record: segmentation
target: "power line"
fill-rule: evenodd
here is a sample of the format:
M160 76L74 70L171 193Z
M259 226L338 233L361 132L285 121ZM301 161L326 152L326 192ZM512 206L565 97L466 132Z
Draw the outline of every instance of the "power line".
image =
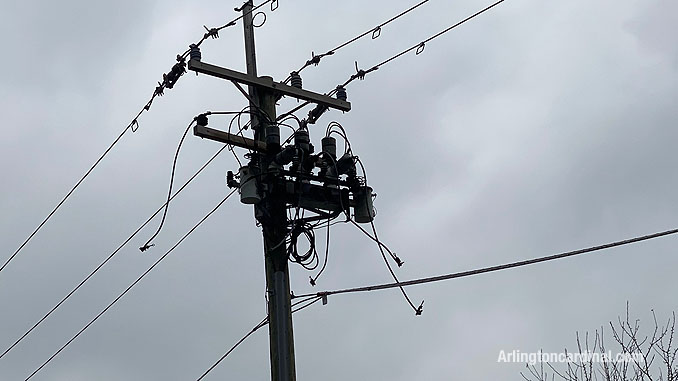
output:
M0 272L6 268L7 266L39 231L51 218L66 201L97 166L103 159L120 140L131 127L132 123L125 128L113 142L95 162L91 167L70 190L43 220L16 250L4 263L0 268Z
M269 323L267 316L261 322L256 325L252 329L239 340L223 355L209 368L195 381L200 381L206 376L224 360L228 356L241 344L255 332L259 329L265 326ZM304 309L322 299L321 297L311 297L297 302L291 305L294 306L309 302L291 311L294 313Z
M648 240L678 233L678 229L674 229L665 231L597 246L532 259L467 271L411 280L407 281L344 289L332 291L327 291L298 295L293 295L293 298L305 298L313 296L324 297L331 295L362 292L366 292L400 287L404 287L421 284L453 279L467 277L475 275L534 264L578 255L602 250Z
M88 281L93 276L102 268L125 246L154 218L158 215L165 205L163 204L140 226L125 240L102 262L88 275L73 289L28 330L21 336L8 348L0 355L0 359L8 353L53 313ZM177 190L170 199L171 200L178 195L221 153L225 150L227 146L223 146Z
M417 49L417 55L423 51L425 44L433 40L455 28L478 16L505 1L506 0L500 0L481 10L459 22L428 38L418 44L411 47L383 61L367 70L359 69L357 62L356 63L356 73L350 76L348 80L341 84L336 88L325 94L328 95L333 96L339 87L345 87L356 79L364 79L366 75L374 71L407 53ZM311 103L310 101L306 101L277 117L278 120L291 115Z
M506 0L499 0L491 5L456 23L424 40L423 41L388 58L367 70L358 69L356 62L356 73L349 78L342 86L344 87L356 79L364 79L365 75L376 70L398 58L416 49L416 54L420 54L425 48L425 44L452 30L478 16L486 12L505 1Z
M191 50L190 48L185 52L177 57L177 61L169 72L163 75L163 81L159 83L150 99L142 109L137 114L133 119L86 173L80 179L45 218L24 241L19 247L3 264L0 268L0 272L4 270L7 266L19 253L66 201L102 160L119 141L125 133L130 130L135 133L139 126L138 119L145 111L149 111L152 104L156 97L164 95L164 89L172 89L178 80L185 72L185 60ZM218 38L218 32L230 26L234 26L236 22L243 18L244 13L228 23L216 28L204 28L208 30L199 41L192 46L199 47L208 37ZM271 10L277 9L277 0L267 0L262 3L254 7L250 13L269 3L272 3ZM276 4L274 8L273 4Z
M339 50L366 36L371 33L374 40L381 34L381 28L409 13L428 2L430 0L424 0L404 11L373 28L366 31L354 37L323 54L318 55L312 54L312 58L305 63L296 73L299 73L311 65L318 65L321 59L327 56L335 54ZM290 77L284 82L286 82L287 82L292 78Z
M125 295L149 273L176 248L208 218L234 194L236 190L235 189L226 196L206 215L195 225L175 244L162 256L157 260L140 276L120 294L105 308L80 330L58 350L53 354L41 365L26 378L26 381L30 379L42 369L78 337Z

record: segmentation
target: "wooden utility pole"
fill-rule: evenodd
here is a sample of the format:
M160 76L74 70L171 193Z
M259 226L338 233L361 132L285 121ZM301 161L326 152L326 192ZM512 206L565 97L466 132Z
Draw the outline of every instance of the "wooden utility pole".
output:
M263 233L270 348L271 377L273 381L295 381L295 361L288 259L286 240L290 233L287 216L288 203L297 207L311 207L315 210L326 209L338 214L349 205L347 190L343 193L335 186L337 179L333 178L331 187L307 184L305 192L295 186L298 182L285 178L292 175L285 171L281 162L280 129L276 119L276 102L283 95L315 103L324 110L331 108L346 111L352 109L349 102L302 89L301 85L294 87L282 82L275 82L269 77L258 77L257 72L252 7L252 0L248 0L241 9L243 16L247 74L202 62L200 54L193 55L187 69L230 81L241 89L240 84L248 85L247 95L250 105L251 124L255 139L247 138L208 128L206 114L201 115L204 120L198 122L194 130L195 136L250 149L249 163L241 169L240 183L235 185L240 187L242 203L254 204L255 217L262 227ZM295 138L295 152L307 148L297 144ZM300 196L306 192L311 192L304 197ZM294 176L303 176L295 172Z
M273 381L296 381L295 370L293 332L287 248L285 242L287 235L287 225L286 204L283 197L283 191L273 176L264 174L279 149L279 126L275 123L276 115L275 103L277 99L276 94L269 90L249 86L251 120L255 135L255 141L266 143L271 149L263 154L256 154L252 157L253 165L259 168L262 175L262 183L265 187L261 202L254 206L255 216L261 224L263 233L267 300L269 325L271 375ZM252 11L253 3L249 0L242 8L247 72L249 76L257 77L255 43Z

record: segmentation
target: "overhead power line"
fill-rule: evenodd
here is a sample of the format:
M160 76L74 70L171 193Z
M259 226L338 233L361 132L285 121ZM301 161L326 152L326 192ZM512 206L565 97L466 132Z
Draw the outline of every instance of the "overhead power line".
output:
M382 27L383 27L404 16L428 2L430 0L424 0L382 23L354 37L332 49L322 54L318 55L312 54L312 58L310 59L298 70L295 72L299 73L311 65L318 65L321 59L327 56L335 54L339 50L372 33L372 38L375 39L380 36ZM289 78L284 82L288 82Z
M435 39L474 18L486 12L505 1L506 0L499 0L493 4L458 22L415 45L409 48L404 50L397 54L388 58L366 70L359 68L356 61L356 73L350 76L344 83L339 85L334 89L325 94L330 95L334 95L340 87L344 88L353 81L357 79L363 80L366 75L374 71L409 52L415 49L418 55L423 51L425 44ZM278 121L279 120L293 114L311 103L312 102L306 101L277 117Z
M332 295L372 291L403 287L466 277L513 268L544 262L550 261L602 250L615 247L622 246L678 233L678 229L673 229L665 231L601 245L532 259L467 271L417 279L407 281L352 288L332 291L327 291L298 295L293 295L293 298L306 298L314 296L325 297Z
M226 196L206 215L196 224L176 243L163 255L157 260L129 286L120 294L106 307L100 312L71 338L25 379L26 381L30 379L42 369L83 333L87 329L123 297L148 274L163 260L172 252L208 218L220 207L235 193L236 189L235 189Z
M387 64L412 51L415 50L417 55L424 51L425 44L439 37L478 16L486 12L504 2L506 0L499 0L491 5L458 22L426 39L419 43L392 56L373 66L367 70L363 70L356 68L356 73L349 78L342 86L346 86L356 79L364 79L365 75L378 69Z
M3 357L15 347L53 313L76 292L92 277L99 271L124 247L154 218L163 210L166 204L163 204L140 226L127 238L102 262L74 288L28 330L0 355L0 359ZM227 146L225 146L220 149L201 167L174 193L170 199L171 200L181 193L211 162L225 150Z
M228 356L241 344L255 332L269 323L268 317L266 317L232 346L227 352L223 355L209 368L195 381L201 381L205 377L215 368ZM312 297L293 303L292 306L294 307L303 304L302 306L292 310L292 313L305 309L323 298L317 297Z
M139 126L138 119L145 111L149 111L152 104L156 97L164 95L164 89L172 89L178 80L185 72L186 59L191 50L190 48L182 54L177 56L177 61L168 73L163 74L163 81L159 82L150 99L123 130L120 134L91 167L69 191L53 209L16 250L0 267L1 273L8 265L50 219L98 165L103 159L120 140L125 133L129 130L136 131ZM236 25L236 22L243 18L244 13L229 22L219 27L213 28L204 27L207 31L199 41L192 45L198 47L209 37L215 38L219 37L218 33L225 28ZM255 11L267 4L271 3L271 11L277 9L278 0L267 0L262 3L254 7L250 13Z
M131 124L125 128L113 142L95 162L91 167L69 191L53 209L34 230L7 260L3 264L0 268L0 272L4 270L7 266L19 253L38 232L43 227L74 192L80 185L84 181L103 159L121 139L127 131L131 128Z

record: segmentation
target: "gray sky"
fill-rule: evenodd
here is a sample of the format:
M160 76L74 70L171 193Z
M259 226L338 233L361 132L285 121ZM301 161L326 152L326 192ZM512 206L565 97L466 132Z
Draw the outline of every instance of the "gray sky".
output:
M511 0L427 45L422 55L408 54L349 86L350 113L328 112L310 132L317 146L328 122L336 120L346 128L355 153L366 163L370 185L378 192L376 225L382 240L407 262L398 272L402 280L460 271L575 249L676 227L678 174L675 170L677 130L678 4L667 0L539 1ZM423 316L415 317L397 290L331 297L327 306L316 305L294 316L298 379L446 380L455 379L519 379L523 364L496 363L500 350L555 351L573 347L575 331L592 331L623 313L628 300L632 315L649 327L652 307L661 319L677 308L675 237L670 237L587 256L408 289L414 301L426 300ZM0 145L2 175L0 258L4 262L141 108L177 55L204 33L202 25L219 26L236 16L231 1L100 2L0 1L0 34L6 54L1 62L0 109L6 127ZM103 317L36 376L35 380L194 380L265 315L263 258L260 230L255 227L251 209L233 198ZM200 112L241 109L247 103L230 83L189 72L142 116L138 133L127 134L59 212L0 275L0 346L4 350L84 277L164 201L175 148L187 123ZM0 362L1 380L24 379L141 273L223 197L225 171L238 169L234 157L223 154L173 203L156 247L143 254L137 250L152 233L156 220L55 314ZM256 32L259 73L281 80L315 53L327 50L409 7L415 2L306 1L284 2ZM378 39L358 41L303 73L305 89L325 92L354 73L354 61L367 68L487 6L489 1L433 1L385 28ZM328 268L315 289L335 289L390 281L376 245L348 224L333 228ZM269 379L267 330L261 329L212 372L209 379ZM203 44L203 61L245 71L240 23ZM181 184L220 147L216 143L188 136L179 159L176 184ZM292 288L297 294L311 291L307 271L292 265ZM295 106L295 100L283 99L279 112ZM227 119L211 118L210 126L223 128Z

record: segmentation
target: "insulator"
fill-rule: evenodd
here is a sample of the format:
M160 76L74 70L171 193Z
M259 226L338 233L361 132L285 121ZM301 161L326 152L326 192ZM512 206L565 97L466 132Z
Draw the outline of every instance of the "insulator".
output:
M290 73L291 82L291 86L294 87L301 89L302 89L302 79L299 73L295 71L294 71Z
M189 46L190 50L190 59L200 61L201 59L201 52L199 47L195 44L192 44Z
M364 187L354 192L354 199L355 203L354 210L354 220L358 223L368 223L373 221L375 214L373 204L372 195L372 191L373 191L371 187Z
M197 116L195 120L196 120L196 124L203 127L208 125L208 118L206 114L201 114Z
M345 88L341 85L338 85L336 89L336 98L340 100L346 101L347 99L347 93Z
M306 152L310 152L310 142L309 131L300 129L295 132L294 138L295 146L299 147L300 148Z

